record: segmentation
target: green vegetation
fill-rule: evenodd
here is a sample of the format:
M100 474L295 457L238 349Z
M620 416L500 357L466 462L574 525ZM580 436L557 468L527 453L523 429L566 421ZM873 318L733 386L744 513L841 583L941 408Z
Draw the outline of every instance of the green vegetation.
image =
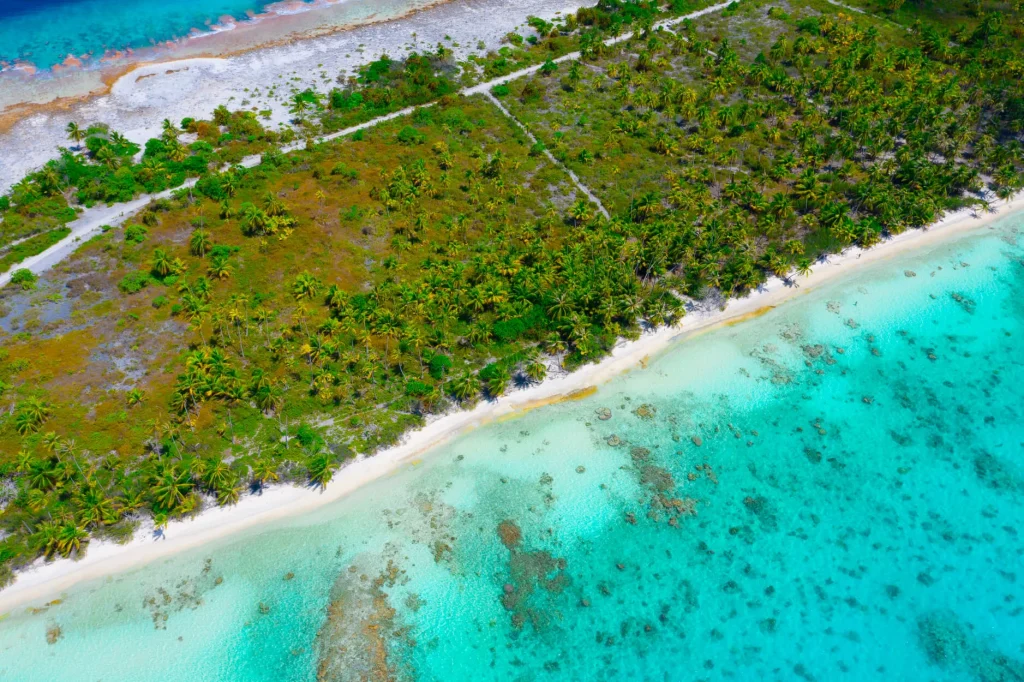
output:
M907 7L856 16L823 0L734 3L729 10L664 30L650 28L663 14L654 4L604 1L554 24L531 19L532 32L457 75L446 54L374 62L347 88L324 97L304 92L293 103L307 130L338 128L421 100L437 104L339 139L286 154L266 148L259 166L218 171L234 116L223 110L209 124L190 122L210 147L191 148L197 186L152 204L124 231L110 230L83 246L68 263L40 280L22 274L2 298L11 331L0 349L0 564L10 571L38 556L73 555L95 536L124 537L146 511L160 524L213 502L232 504L245 489L285 479L325 485L345 459L390 445L427 415L503 395L514 386L542 380L553 363L570 368L601 358L620 339L679 319L688 301L746 293L772 275L807 270L819 255L929 223L946 210L974 203L983 188L1005 197L1021 188L1021 15L997 2L938 21L904 22ZM525 64L552 65L494 92L539 141L535 143L484 96L454 96L452 84ZM63 162L108 177L96 154L129 152L109 136ZM612 214L607 221L565 172L570 168ZM42 316L55 293L65 296L66 315ZM638 28L636 36L608 47L602 40ZM583 61L553 63L576 46ZM173 132L151 150L166 156ZM89 183L77 195L102 191Z
M17 286L24 290L34 289L38 279L36 275L27 269L18 269L13 272L11 276L11 283Z
M422 104L455 93L457 86L451 77L457 69L444 47L438 46L437 54L427 55L412 54L400 61L395 61L385 55L361 69L358 76L350 78L344 88L332 90L326 98L327 106L319 118L319 131L328 132L343 129L410 106Z
M78 215L73 205L88 207L100 203L125 202L143 193L152 193L180 186L188 177L201 177L225 164L236 163L247 156L265 151L287 137L264 129L251 112L231 112L220 106L210 121L186 119L187 130L182 131L166 120L162 137L148 140L140 162L133 161L141 149L104 125L94 125L84 130L72 122L67 129L73 148L61 148L59 157L15 185L10 195L0 198L0 248L27 237L32 247L8 249L0 266L3 270L35 253L30 249L47 242ZM178 139L186 134L197 138L187 145Z
M793 3L785 12L773 3L748 1L725 13L685 23L674 32L651 33L631 40L624 49L607 51L560 80L539 75L514 82L506 104L609 208L640 226L645 275L671 281L675 290L696 297L716 288L732 295L756 287L768 272L783 276L849 244L871 245L887 234L932 223L941 213L977 200L964 192L980 189L983 177L992 175L991 188L1003 198L1021 189L1020 148L1013 138L1021 118L1003 113L1021 105L1007 84L1012 71L985 57L993 47L959 48L936 60L914 43L936 41L926 29L917 37L867 19L863 25L824 2ZM976 56L988 63L970 90L956 67Z
M18 183L9 196L0 197L0 248L16 240L62 226L76 218L75 205L122 202L146 192L150 193L180 186L188 177L202 177L214 170L294 139L297 130L287 129L280 133L265 130L251 111L231 112L225 106L217 107L211 120L183 119L180 127L165 119L161 137L147 140L141 162L133 162L139 147L100 123L84 128L72 122L66 131L73 148L61 150L60 157ZM508 45L483 57L474 56L464 64L456 64L449 49L440 44L432 54L412 54L399 61L385 55L362 68L341 87L322 94L308 90L293 95L290 108L299 134L306 137L337 131L408 107L434 101L455 93L458 87L506 74L533 64L547 62L575 50L590 50L605 36L616 35L632 27L711 4L710 0L674 0L666 11L654 3L604 0L595 8L586 8L551 23L531 16L529 24L535 32L525 44L522 36L510 33ZM185 133L198 139L187 144L178 140Z
M21 262L27 258L41 253L71 233L69 228L61 227L42 234L27 238L15 244L4 251L0 251L0 272L7 271L13 265Z

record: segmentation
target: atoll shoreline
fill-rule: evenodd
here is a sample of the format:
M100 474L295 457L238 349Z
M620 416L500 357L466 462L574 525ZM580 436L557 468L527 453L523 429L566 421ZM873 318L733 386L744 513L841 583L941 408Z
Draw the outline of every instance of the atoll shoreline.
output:
M173 49L138 50L127 60L106 61L101 68L82 68L58 77L31 76L16 70L0 73L0 193L56 155L58 147L67 145L66 123L105 123L139 144L160 133L163 118L208 117L217 104L271 111L266 124L272 127L290 120L286 93L270 94L277 87L324 89L323 73L350 73L385 52L396 57L411 51L432 49L441 41L449 44L461 60L482 41L489 50L499 48L502 37L523 23L527 14L550 18L561 12L571 12L589 3L584 0L524 0L518 4L500 0L394 0L395 7L346 1L294 14L280 13L265 21L244 21L233 30L201 34L175 44ZM177 63L204 60L217 68L177 69Z
M621 342L605 360L507 395L494 402L481 403L470 410L454 412L435 418L420 430L408 434L403 443L370 457L361 458L342 468L324 491L281 485L269 488L260 495L249 495L233 507L213 507L189 519L171 522L158 539L147 528L126 545L93 541L82 560L39 561L18 574L17 582L0 592L0 614L31 602L52 598L76 584L123 572L272 521L305 513L335 501L365 485L420 463L419 458L470 430L500 418L512 418L538 407L593 393L599 385L624 372L646 366L649 358L698 333L748 319L867 265L935 245L978 230L1024 209L1024 193L984 214L964 210L949 215L927 228L908 231L868 250L852 248L816 266L810 275L798 278L797 287L774 277L760 290L742 299L730 300L723 310L705 314L690 313L677 327L659 329L631 342Z
M87 71L99 71L104 81L109 83L140 65L171 63L194 55L197 49L206 54L226 57L311 38L320 37L371 23L382 23L404 19L417 12L435 7L451 0L412 0L408 8L382 16L375 11L354 22L334 18L323 10L335 9L353 0L279 0L268 5L259 13L252 12L242 17L222 16L200 28L193 26L184 33L137 47L126 46L120 49L109 49L102 54L68 54L62 62L47 66L41 66L30 61L0 61L0 77L18 77L24 79L53 80ZM319 16L303 17L303 23L297 23L296 16L319 11ZM79 94L83 97L96 96L103 93L94 91ZM0 100L0 107L18 103Z

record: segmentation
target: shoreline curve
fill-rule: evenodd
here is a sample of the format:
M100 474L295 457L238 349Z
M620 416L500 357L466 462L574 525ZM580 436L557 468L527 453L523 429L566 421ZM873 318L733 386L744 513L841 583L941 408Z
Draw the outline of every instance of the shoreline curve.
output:
M676 327L664 327L633 341L620 341L609 356L599 362L512 393L492 402L481 402L472 409L451 412L429 421L422 429L408 433L401 443L376 454L356 459L339 470L331 483L318 493L307 487L281 485L270 487L260 495L249 495L232 507L212 507L188 519L170 522L159 540L145 526L125 545L93 540L85 556L77 561L62 559L47 563L40 558L29 568L18 573L16 582L0 592L0 620L7 611L55 596L77 584L132 570L166 557L222 539L246 529L320 508L370 483L421 463L421 456L478 427L497 420L511 419L549 404L576 399L599 391L600 385L621 374L647 366L649 359L696 335L756 317L862 266L939 244L979 230L1003 218L1024 211L1024 191L981 216L969 208L954 212L925 228L909 230L869 249L852 247L817 266L808 276L799 278L799 286L787 285L777 277L769 280L765 286L741 299L730 299L722 310L707 314L690 313Z

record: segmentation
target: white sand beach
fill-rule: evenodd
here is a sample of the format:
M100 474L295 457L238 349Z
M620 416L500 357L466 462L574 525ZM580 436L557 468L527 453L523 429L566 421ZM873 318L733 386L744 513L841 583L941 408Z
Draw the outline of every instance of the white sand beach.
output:
M126 546L104 542L91 542L84 557L77 561L63 560L47 563L41 560L18 575L17 583L0 592L0 614L28 603L54 598L74 584L122 572L254 526L321 507L370 482L419 463L419 458L471 429L500 418L510 418L547 404L591 393L610 378L627 371L645 367L649 358L694 334L757 315L869 263L888 260L991 225L995 221L1024 208L1024 193L980 215L966 210L948 216L928 228L909 231L868 250L852 248L816 266L809 276L796 278L795 286L773 278L761 290L741 299L731 300L723 310L705 314L691 313L678 326L649 333L634 342L621 342L607 359L569 374L562 374L494 401L479 404L474 408L437 417L420 430L408 434L402 444L344 466L324 490L281 485L267 489L262 495L247 495L237 506L209 509L190 519L170 522L161 538L154 537L150 529L144 529Z

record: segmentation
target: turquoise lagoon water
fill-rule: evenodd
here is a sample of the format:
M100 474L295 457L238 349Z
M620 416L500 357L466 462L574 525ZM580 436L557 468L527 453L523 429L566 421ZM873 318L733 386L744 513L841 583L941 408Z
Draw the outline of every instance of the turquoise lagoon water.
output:
M917 680L990 682L1024 680L1024 364L1019 347L1024 334L1024 221L1017 217L969 238L866 267L758 318L688 340L584 400L550 406L474 431L405 470L325 508L69 592L62 603L35 613L19 610L0 623L0 679L16 681L305 680Z
M225 15L244 21L249 12L258 13L273 2L269 0L134 0L130 2L114 2L110 0L4 0L0 5L0 62L25 61L45 70L64 61L68 55L102 57L106 51L143 48L158 43L187 36L194 29L205 31ZM309 3L313 0L298 0L295 4Z

